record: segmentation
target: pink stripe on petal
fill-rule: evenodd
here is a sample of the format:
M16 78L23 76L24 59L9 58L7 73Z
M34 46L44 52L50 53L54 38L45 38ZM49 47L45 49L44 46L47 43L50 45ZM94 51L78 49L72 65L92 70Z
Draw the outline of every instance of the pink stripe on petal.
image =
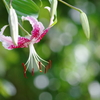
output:
M39 30L40 30L38 21L36 21L38 20L32 17L28 17L30 16L26 17L21 17L25 20L28 20L32 26L32 28L33 28L31 32L32 36L31 37L31 41L33 38L37 38L39 35Z
M39 24L40 31L39 32L40 34L43 33L44 29L44 27L42 23L40 22L38 22Z
M31 37L31 41L33 38L37 39L40 35L41 34L43 33L44 27L42 23L37 21L38 20L33 17L28 17L30 16L26 17L23 17L24 19L29 21L32 26L32 28L33 28L31 32L32 36Z
M35 28L35 29L31 31L32 35L31 36L31 41L33 38L37 39L38 38L40 34L39 33L40 28L38 27Z
M8 47L9 49L20 48L27 48L30 43L30 40L26 38L22 37L19 37L18 40L18 45L17 46L15 45L11 45Z
M44 30L44 31L39 37L36 41L35 43L38 43L46 34L50 29L51 28L48 28Z

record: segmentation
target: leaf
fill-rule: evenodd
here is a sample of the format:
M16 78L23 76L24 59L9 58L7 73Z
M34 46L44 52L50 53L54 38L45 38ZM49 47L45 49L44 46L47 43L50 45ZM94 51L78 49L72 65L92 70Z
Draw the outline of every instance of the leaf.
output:
M88 39L90 38L90 29L88 19L85 13L83 12L81 12L80 15L82 26L85 34Z
M17 13L18 17L20 19L22 16L28 16L29 15L29 16L33 16L37 18L38 17L39 7L36 5L35 2L31 0L12 0L12 5L14 9L16 10L16 13ZM10 0L3 0L5 4L8 4L6 5L6 8L8 8L9 7L9 2L10 2ZM8 7L7 6L8 5ZM8 10L8 9L7 9Z

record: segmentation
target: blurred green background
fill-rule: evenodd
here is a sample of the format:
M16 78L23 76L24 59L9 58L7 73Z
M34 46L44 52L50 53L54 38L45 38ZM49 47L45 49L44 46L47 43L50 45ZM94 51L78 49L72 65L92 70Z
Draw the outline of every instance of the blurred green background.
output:
M27 61L29 52L28 48L22 48L11 50L6 50L2 45L2 43L0 43L0 100L100 100L100 0L63 0L83 10L87 15L89 20L91 31L91 37L89 41L86 38L81 26L79 13L76 11L64 5L59 2L57 11L58 15L58 23L53 27L51 29L47 34L39 43L35 44L35 47L37 52L43 59L48 60L52 60L52 68L46 74L42 73L41 73L37 70L35 70L35 75L31 77L31 74L28 70L27 73L28 79L24 78L23 73L23 68L20 64ZM4 5L2 1L0 3L0 27L1 29L3 25L8 24L8 15ZM47 26L49 22L48 17L49 19L49 15L47 11L41 8L40 13L39 20L43 23L45 27ZM47 0L42 0L44 6L48 5L48 4ZM32 30L28 22L26 26L28 30ZM9 28L7 28L6 32L5 30L5 35L9 35ZM39 4L38 0L33 0L38 4L39 6Z

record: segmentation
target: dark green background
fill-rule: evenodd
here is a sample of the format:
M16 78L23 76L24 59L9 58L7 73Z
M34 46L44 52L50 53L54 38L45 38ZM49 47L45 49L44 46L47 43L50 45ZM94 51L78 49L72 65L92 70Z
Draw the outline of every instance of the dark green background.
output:
M28 57L29 52L28 48L22 48L11 50L6 50L2 45L2 43L0 43L0 100L100 100L100 1L98 0L64 0L67 2L83 10L87 15L89 20L91 32L91 37L89 41L86 38L81 26L79 13L76 11L64 5L59 2L57 11L58 15L58 23L53 27L51 29L47 34L39 43L35 44L35 47L37 52L43 59L48 60L52 60L52 68L45 74L38 71L36 71L34 76L31 76L31 74L28 70L27 73L28 79L24 78L23 73L23 68L20 63L26 62ZM4 5L2 1L0 3L0 27L1 29L3 25L8 24L8 15ZM49 19L50 17L48 11L41 8L40 13L40 15L38 19L43 23L45 27L49 24ZM28 31L31 31L31 27L30 27L29 23L26 23L25 26ZM42 0L43 2L43 6L50 5L45 1L47 0ZM5 35L9 35L9 28L7 28L6 32L5 30ZM37 1L39 0L33 0L39 5L41 4Z

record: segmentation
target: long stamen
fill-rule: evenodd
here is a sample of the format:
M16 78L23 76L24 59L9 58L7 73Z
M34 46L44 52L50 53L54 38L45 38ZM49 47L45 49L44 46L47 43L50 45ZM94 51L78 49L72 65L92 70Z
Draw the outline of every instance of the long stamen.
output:
M34 74L34 68L32 68L32 77Z
M49 62L48 67L51 68L52 61L50 59Z
M49 68L48 64L46 67L45 65L45 69L44 73L48 73L47 72Z
M51 63L52 63L50 59L48 62L48 65L45 66L45 70L44 73L47 73L48 69L52 68L51 67Z
M26 67L24 63L22 63L22 65L24 69L24 77L27 78L26 73Z
M48 69L52 68L51 67L51 62L52 64L51 60L47 61L46 61L39 56L36 52L34 47L33 44L30 44L29 46L30 54L29 52L29 57L26 63L24 64L23 62L22 65L24 69L24 75L26 78L26 71L30 65L32 68L32 72L31 72L33 76L34 74L34 70L33 66L36 65L41 73L42 71L42 67L44 67L44 73L47 73ZM27 68L26 70L26 66L27 64ZM47 62L47 66L46 64ZM46 66L45 67L45 65L46 65Z
M42 67L41 62L39 62L39 67L41 73L42 71Z

